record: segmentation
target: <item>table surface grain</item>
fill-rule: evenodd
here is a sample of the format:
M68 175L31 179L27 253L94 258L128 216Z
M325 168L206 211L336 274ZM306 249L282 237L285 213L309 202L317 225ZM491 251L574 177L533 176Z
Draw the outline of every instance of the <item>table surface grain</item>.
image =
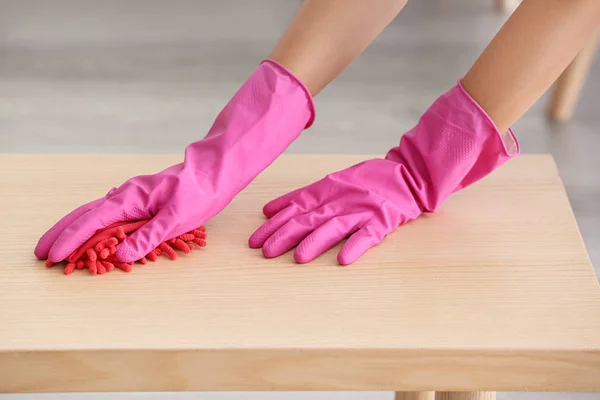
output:
M66 277L60 268L47 268L33 257L33 249L40 235L60 217L79 205L100 196L132 175L154 172L181 160L181 156L157 155L0 155L0 392L202 390L600 390L600 290L553 160L545 155L525 155L515 158L484 180L450 197L435 215L427 215L397 230L350 267L339 267L334 260L339 246L307 265L294 264L291 253L269 261L247 246L248 237L264 220L260 209L270 199L362 160L365 156L288 155L279 159L219 215L207 223L208 247L172 261L166 260L134 268L131 274L116 270L98 277L79 270Z

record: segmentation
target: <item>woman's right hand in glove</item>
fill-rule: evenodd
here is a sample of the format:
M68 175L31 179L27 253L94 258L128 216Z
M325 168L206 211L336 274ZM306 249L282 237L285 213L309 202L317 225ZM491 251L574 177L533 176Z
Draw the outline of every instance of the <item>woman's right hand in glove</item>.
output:
M205 138L188 146L183 163L172 166L159 173L133 177L117 188L112 189L106 196L81 206L63 218L42 236L35 250L36 257L54 262L62 261L98 231L116 222L151 219L150 221L120 244L117 249L117 258L122 262L130 262L142 258L162 242L199 227L219 212L266 167L291 144L314 119L314 107L311 95L302 83L281 65L271 60L267 60L262 63L221 112Z

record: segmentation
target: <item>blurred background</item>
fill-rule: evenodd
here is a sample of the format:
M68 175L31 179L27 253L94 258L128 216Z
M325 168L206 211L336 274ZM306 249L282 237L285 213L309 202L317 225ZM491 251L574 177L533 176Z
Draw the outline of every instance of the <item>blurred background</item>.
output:
M182 153L186 145L203 137L218 113L262 59L266 57L298 7L301 0L126 0L0 0L0 153ZM401 134L411 128L430 103L462 77L509 15L494 10L493 0L412 0L401 14L352 65L316 98L317 121L288 151L299 153L349 153L382 154L398 142ZM551 122L546 118L547 94L513 127L525 153L552 153L556 160L597 274L600 264L600 56L595 58L571 121L560 123ZM29 399L161 399L173 398L236 399L391 399L391 394L371 393L293 394L230 394L0 395L0 400ZM498 400L600 399L600 394L498 393Z

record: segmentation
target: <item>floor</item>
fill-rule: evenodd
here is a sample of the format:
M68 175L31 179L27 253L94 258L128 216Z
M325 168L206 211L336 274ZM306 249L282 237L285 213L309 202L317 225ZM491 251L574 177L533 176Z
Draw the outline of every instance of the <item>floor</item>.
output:
M187 144L204 136L217 113L260 61L265 57L299 5L301 0L254 0L248 3L237 0L131 0L124 2L117 0L0 0L0 152L69 153L181 153ZM491 11L492 0L413 0L372 46L317 98L317 123L290 148L291 153L350 153L381 154L398 142L401 133L411 128L429 104L463 75L506 18ZM600 56L593 67L573 121L563 125L549 124L544 117L544 97L513 127L525 152L554 154L597 273L600 267L600 151ZM259 395L262 399L386 399L391 394L369 393L348 394L296 393ZM600 394L500 393L500 400L600 399ZM65 396L60 398L167 399L163 394L103 395L99 394ZM256 399L252 394L180 394L174 398L234 399ZM0 395L0 399L57 399L57 396L37 395L26 396Z

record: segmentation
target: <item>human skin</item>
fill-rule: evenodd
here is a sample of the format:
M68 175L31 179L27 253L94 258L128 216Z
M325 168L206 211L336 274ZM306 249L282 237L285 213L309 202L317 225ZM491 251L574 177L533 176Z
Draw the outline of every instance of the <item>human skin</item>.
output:
M519 119L550 86L576 55L600 24L600 0L524 0L481 54L462 80L463 86L493 120L499 131L503 132ZM379 34L405 6L407 0L306 0L269 56L286 67L303 81L313 95L317 94L355 59Z

